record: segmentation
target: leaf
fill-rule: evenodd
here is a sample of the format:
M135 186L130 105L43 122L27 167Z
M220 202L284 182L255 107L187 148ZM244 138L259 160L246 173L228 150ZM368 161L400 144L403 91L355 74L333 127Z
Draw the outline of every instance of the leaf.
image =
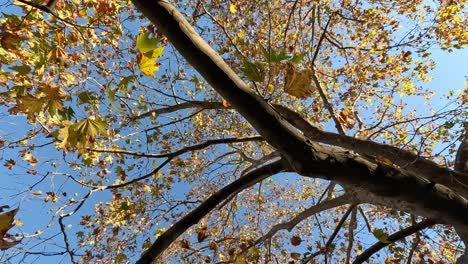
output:
M149 32L144 32L146 33L140 34L137 38L137 47L140 53L138 54L137 59L140 70L146 75L150 77L155 77L154 72L159 69L159 63L156 62L157 59L162 56L164 48L163 46L159 47L157 45L160 41L156 38L149 38Z
M180 247L184 249L190 249L190 244L186 239L182 239L180 242Z
M286 53L286 51L285 50L281 50L280 52L275 51L274 49L270 49L269 51L264 49L263 54L266 61L267 62L271 62L278 63L291 57Z
M17 114L21 112L25 114L29 120L34 120L34 119L36 115L37 114L41 112L44 106L44 100L34 97L30 95L26 95L28 96L17 97L17 101L15 106L8 111L12 114Z
M351 114L348 110L344 109L342 109L339 113L337 117L341 124L350 129L353 128L356 122Z
M151 52L150 54L153 54L152 51L157 48L157 44L159 43L159 39L155 38L151 38L149 37L150 33L149 32L145 32L145 33L138 35L137 38L136 42L137 48L141 53L146 55L146 53ZM150 56L152 55L148 55L146 56Z
M10 228L14 226L14 218L19 209L20 208L17 208L13 210L2 214L0 214L0 250L4 250L12 247L19 243L21 241L8 241L6 237L10 237L7 233Z
M377 239L383 243L390 243L392 242L388 241L388 234L383 231L383 229L375 229L373 232L373 234Z
M301 254L300 253L292 252L290 255L292 259L297 260L299 260L301 256Z
M265 77L265 70L263 64L262 64L258 62L253 63L248 61L249 60L244 59L243 64L243 68L242 66L241 70L247 78L248 78L252 81L257 82L263 82L263 81Z
M104 121L99 118L98 118L91 117L84 120L77 124L76 130L77 136L79 140L78 141L82 143L94 142L94 141L98 135L107 135L107 128L108 124Z
M20 45L23 39L19 36L18 35L7 32L4 32L0 39L0 45L6 50L13 50L17 49Z
M31 70L31 68L27 65L23 65L19 66L13 66L9 68L17 72L17 75L22 76L27 75Z
M114 100L115 95L118 90L119 89L112 89L108 88L107 91L109 102L113 108L114 107L117 111L122 112L124 112L124 110L120 107L115 104L115 98Z
M99 98L96 94L96 93L89 91L85 91L83 92L79 92L77 96L79 100L78 105L85 104L85 103L90 104L94 104L99 103Z
M138 65L139 65L141 71L147 76L152 77L156 77L154 73L154 72L159 70L159 68L160 64L155 61L155 58L145 56L140 54L141 56L138 61Z
M6 167L10 170L12 170L15 165L16 165L16 161L12 160L14 159L10 159L6 161L4 165Z
M299 236L293 236L290 241L293 246L297 246L301 244L302 240Z
M223 107L228 108L231 106L229 102L228 101L223 99L222 103L223 105Z
M151 192L151 187L149 185L145 184L143 187L142 191L145 192Z
M83 120L76 123L69 122L65 123L64 127L58 130L53 132L52 135L57 138L62 138L62 141L57 145L64 150L75 147L78 148L80 154L84 151L89 144L95 141L96 137L99 135L106 135L107 137L108 132L107 130L108 124L99 117L94 117L92 116L88 118Z
M314 90L314 89L311 85L311 71L308 69L306 69L299 71L297 69L293 64L288 64L286 70L285 78L284 83L284 89L286 93L298 98L303 99L311 96Z
M125 254L121 253L119 253L115 258L115 262L118 263L122 263L126 261L127 260L127 256Z
M231 3L229 9L231 13L236 13L236 8L235 4Z
M133 81L135 77L133 76L127 76L122 78L118 85L119 89L123 91L125 94L127 91L129 83Z
M297 64L301 62L302 62L303 59L305 55L305 53L301 53L303 54L295 54L289 61L292 63Z
M23 160L28 161L30 166L34 166L37 165L38 161L38 159L30 153L29 152L25 152L23 156Z
M249 263L245 260L245 254L242 254L236 257L236 262L234 263L239 264L245 264Z

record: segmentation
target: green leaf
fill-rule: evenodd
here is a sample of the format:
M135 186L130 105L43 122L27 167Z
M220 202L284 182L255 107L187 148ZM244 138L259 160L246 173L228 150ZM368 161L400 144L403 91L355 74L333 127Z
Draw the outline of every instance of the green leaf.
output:
M388 234L386 233L381 229L375 229L373 232L373 234L377 239L383 243L390 243L392 242L388 241Z
M139 51L143 54L145 54L151 52L151 54L153 54L152 51L159 47L157 47L157 45L159 42L160 41L156 38L149 38L149 32L144 32L146 33L141 34L138 36L137 37L136 44ZM148 56L151 57L151 55Z
M301 53L303 54L295 54L289 61L292 63L297 64L301 62L305 55L305 53Z
M258 62L252 63L245 59L244 58L243 64L243 68L242 66L241 70L247 78L248 78L252 81L257 82L262 82L265 78L265 70L263 64Z
M85 103L89 104L93 104L93 105L99 102L99 97L93 92L87 91L83 91L85 92L82 92L77 95L79 99L78 105L85 104Z
M274 49L270 49L270 51L264 50L263 53L264 57L267 62L273 62L278 63L291 57L286 53L286 51L285 50L281 50L280 52L275 51Z
M108 88L107 91L109 102L113 108L120 112L124 112L124 110L115 104L115 95L118 90L119 89L112 89Z
M27 65L23 65L19 66L13 66L9 68L17 72L17 75L23 76L28 74L31 70L31 68Z
M124 93L127 92L128 87L129 83L133 81L135 77L133 76L127 76L123 78L122 78L118 85L118 88L124 92Z

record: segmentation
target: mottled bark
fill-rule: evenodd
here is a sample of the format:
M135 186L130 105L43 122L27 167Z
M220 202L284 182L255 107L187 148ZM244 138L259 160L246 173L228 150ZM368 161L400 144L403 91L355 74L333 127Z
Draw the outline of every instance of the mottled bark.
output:
M223 60L194 30L181 14L168 1L158 0L132 0L138 9L167 37L172 44L199 73L205 78L212 87L232 105L258 132L270 144L280 152L294 171L301 175L335 181L340 184L359 202L365 202L382 205L434 219L443 223L455 225L464 232L468 230L468 224L466 220L468 213L468 204L467 200L450 189L427 179L422 176L396 167L378 163L355 154L349 151L317 144L308 139L276 110L262 98L255 94ZM145 260L138 263L148 263L158 255L151 251L156 249L152 247L144 256Z

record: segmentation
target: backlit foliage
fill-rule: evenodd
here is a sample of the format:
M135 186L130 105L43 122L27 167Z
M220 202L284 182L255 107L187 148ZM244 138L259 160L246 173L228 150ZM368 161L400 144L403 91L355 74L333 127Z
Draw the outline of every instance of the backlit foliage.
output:
M81 1L59 0L53 9L42 9L44 1L23 1L1 0L0 24L0 110L2 114L1 155L5 170L15 189L2 193L0 204L18 205L24 226L16 225L16 241L23 240L0 257L12 262L29 261L37 256L69 255L73 261L85 263L133 263L159 234L215 192L247 171L275 157L274 149L262 140L255 139L189 148L214 139L243 138L257 135L250 125L193 70L158 31L127 1ZM323 1L189 0L173 1L204 39L268 102L290 107L321 129L335 132L337 128L348 135L390 144L451 167L462 120L467 118L466 90L461 87L443 87L445 109L431 109L430 98L440 99L443 93L429 88L431 72L437 65L430 53L435 50L455 51L467 43L465 1ZM321 212L302 221L289 232L283 230L264 240L258 240L274 226L290 220L301 212L325 199L338 196L343 190L337 185L331 191L327 182L288 174L280 174L241 192L216 209L169 247L161 259L172 263L229 262L242 263L299 261L318 251L317 263L344 263L358 255L373 242L384 240L392 233L415 222L418 218L394 209L364 204L354 211L331 245L325 246L328 238L348 207L339 207ZM393 263L410 256L421 263L452 263L461 252L460 243L451 227L439 226L394 244L373 261ZM31 215L45 219L33 224Z

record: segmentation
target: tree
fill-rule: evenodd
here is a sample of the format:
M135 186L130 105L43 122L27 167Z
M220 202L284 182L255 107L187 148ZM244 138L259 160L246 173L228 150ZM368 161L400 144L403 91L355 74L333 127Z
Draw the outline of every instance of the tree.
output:
M15 173L29 175L21 180L27 191L16 197L39 197L51 213L52 222L31 235L7 236L16 212L21 213L25 205L7 215L1 236L9 239L6 261L33 255L68 255L72 262L128 262L149 263L167 260L183 262L346 262L361 263L373 257L376 262L394 263L400 261L463 262L462 239L467 245L468 179L466 168L466 132L455 158L457 140L463 138L463 121L467 112L466 91L458 93L449 91L450 109L432 112L410 106L433 96L433 91L424 88L430 80L428 72L436 66L429 51L435 45L449 51L462 48L466 40L462 15L465 4L461 1L439 3L379 1L358 2L344 1L230 1L190 1L178 3L181 13L170 2L133 0L136 10L127 2L98 1L82 3L63 1L45 4L20 0L20 9L3 14L1 44L2 105L10 114L4 118L30 122L24 138L2 138L6 167ZM38 253L34 248L39 241L46 245L55 242ZM69 222L81 225L70 231ZM387 246L385 256L376 253ZM52 232L59 229L60 241Z

